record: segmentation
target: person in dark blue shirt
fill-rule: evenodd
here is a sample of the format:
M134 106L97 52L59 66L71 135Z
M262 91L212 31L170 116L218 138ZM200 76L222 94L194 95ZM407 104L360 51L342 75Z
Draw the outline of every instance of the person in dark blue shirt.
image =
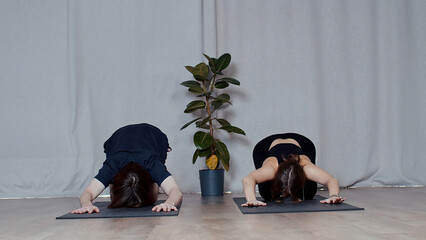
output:
M73 210L72 213L87 213L99 212L98 208L91 203L107 186L110 186L111 200L110 208L125 207L137 207L151 205L158 199L158 188L161 187L168 196L167 200L163 203L153 207L152 211L177 211L176 206L182 201L182 194L174 179L168 171L165 165L167 154L171 149L169 145L167 137L161 130L156 127L146 123L124 126L114 132L110 138L104 143L104 151L106 155L106 159L98 173L95 177L89 184L80 197L81 208Z

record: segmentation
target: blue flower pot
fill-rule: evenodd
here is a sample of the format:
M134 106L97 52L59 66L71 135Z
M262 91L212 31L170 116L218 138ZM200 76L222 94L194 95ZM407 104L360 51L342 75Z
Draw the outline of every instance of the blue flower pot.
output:
M207 169L208 170L199 170L200 181L201 191L202 196L222 196L224 191L224 169L211 170Z

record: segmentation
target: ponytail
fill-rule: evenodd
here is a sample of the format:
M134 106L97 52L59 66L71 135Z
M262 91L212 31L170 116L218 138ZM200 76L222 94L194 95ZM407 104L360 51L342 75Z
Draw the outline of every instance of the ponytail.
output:
M130 162L123 168L114 176L113 183L110 189L111 193L111 203L107 208L132 207L139 207L153 204L156 199L153 195L154 184L150 175L146 170L136 163Z
M300 155L294 155L292 154L287 157L287 159L283 157L284 161L280 164L274 178L271 190L271 195L273 200L277 200L281 197L287 197L289 194L293 200L298 200L297 194L303 187L306 180L306 176L302 168L299 163L300 161Z

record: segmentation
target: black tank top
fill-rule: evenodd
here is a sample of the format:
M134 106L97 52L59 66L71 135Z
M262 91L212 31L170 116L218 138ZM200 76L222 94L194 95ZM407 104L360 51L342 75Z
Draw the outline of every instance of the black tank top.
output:
M282 155L287 158L289 154L302 154L307 156L314 165L315 163L316 151L314 145L311 140L304 136L296 133L283 133L279 134L276 134L266 137L256 144L253 150L253 159L256 170L261 167L265 159L269 156L273 156L277 158L280 164L283 160ZM304 190L302 195L298 196L301 199L312 199L315 195L317 188L317 183L310 180L308 180L305 184ZM266 200L271 200L271 193L272 181L268 181L266 182L258 184L259 194ZM297 141L302 148L298 148L297 145L291 144L276 144L273 148L269 149L273 141L278 138L283 139L291 138ZM293 146L286 146L291 145Z
M282 163L285 160L283 159L287 159L290 154L302 155L306 155L305 154L301 148L294 144L288 143L279 143L281 144L277 144L270 149L267 154L267 157L276 157L278 161L278 164Z
M303 154L307 156L314 165L315 161L316 152L315 147L311 140L304 136L296 133L283 133L281 134L276 134L266 137L256 144L253 150L253 159L256 170L260 168L267 157L268 157L269 151L270 146L275 139L285 139L290 138L296 140L300 144L301 148L299 151L302 150ZM282 159L280 150L278 155L276 156L280 164ZM291 144L296 147L298 145ZM297 152L292 153L297 155ZM281 145L280 143L276 145ZM273 150L272 147L270 150ZM282 147L277 147L280 148Z

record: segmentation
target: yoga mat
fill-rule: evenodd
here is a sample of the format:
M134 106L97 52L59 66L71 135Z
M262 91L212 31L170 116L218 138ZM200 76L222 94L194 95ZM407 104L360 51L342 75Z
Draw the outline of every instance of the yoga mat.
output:
M94 213L90 214L86 213L82 214L74 214L68 213L58 217L55 219L78 219L101 218L116 218L139 217L155 217L172 216L176 216L179 214L180 206L177 205L178 211L164 212L163 211L159 212L152 212L152 208L157 205L165 201L166 200L158 200L154 205L137 208L120 208L110 209L106 207L111 203L109 202L95 202L94 205L98 207L100 211L99 213Z
M234 202L236 203L240 210L244 214L256 214L279 213L309 212L335 211L361 210L364 210L364 208L360 208L346 203L344 202L340 204L323 204L319 201L325 199L324 197L317 195L311 200L305 200L301 202L297 202L290 200L292 199L287 198L282 202L265 202L268 206L248 207L241 207L241 204L245 203L246 199L243 197L238 198L234 198ZM263 198L257 198L258 200L263 201Z

